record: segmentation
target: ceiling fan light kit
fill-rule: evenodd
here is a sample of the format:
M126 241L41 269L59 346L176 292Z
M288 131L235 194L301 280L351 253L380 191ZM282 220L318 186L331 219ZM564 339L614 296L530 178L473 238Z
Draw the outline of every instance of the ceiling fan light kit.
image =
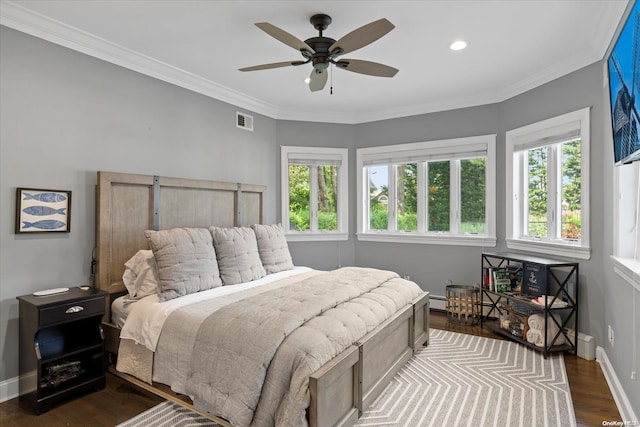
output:
M380 77L393 77L398 71L397 69L383 64L369 61L353 59L338 59L338 56L355 51L377 40L395 28L393 24L384 18L378 20L358 28L337 40L328 37L324 37L323 33L332 22L331 16L323 14L317 14L310 17L310 22L319 33L317 37L309 38L303 41L283 30L269 23L255 23L257 27L281 42L299 51L306 60L287 61L240 68L239 71L253 71L292 66L298 66L311 63L313 68L309 77L309 87L312 92L319 91L325 87L327 80L327 69L332 63L341 69L362 74Z

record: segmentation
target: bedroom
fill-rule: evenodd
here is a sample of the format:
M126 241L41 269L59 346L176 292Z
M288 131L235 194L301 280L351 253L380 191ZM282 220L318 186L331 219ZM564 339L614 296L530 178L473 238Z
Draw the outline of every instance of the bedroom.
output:
M280 222L280 146L337 146L349 149L349 162L355 161L356 148L475 135L498 134L501 139L507 130L592 105L591 117L592 143L591 184L591 259L580 261L583 288L580 321L583 331L595 337L619 380L619 392L626 395L636 415L640 412L640 382L629 379L632 371L638 370L637 349L630 338L639 333L632 316L639 304L638 292L616 273L611 258L614 244L612 194L614 172L602 60L508 99L468 107L356 124L276 119L175 86L3 26L1 40L1 189L0 318L2 365L0 369L0 396L3 400L17 395L18 355L17 296L41 289L87 283L90 273L91 254L95 241L95 197L96 171L101 170L168 176L260 183L267 186L264 210L266 224ZM395 270L411 277L433 295L443 295L446 280L475 283L478 276L480 247L419 245L359 241L356 237L355 171L350 172L349 240L337 242L291 242L294 263L328 270L339 265L376 266ZM14 235L15 187L44 187L72 190L74 203L71 233L56 237ZM497 249L504 249L504 183L499 179L497 194ZM234 121L237 110L254 116L254 133L235 128ZM607 326L612 325L617 336L614 347L607 341ZM256 31L255 37L267 37ZM400 254L390 259L388 253Z

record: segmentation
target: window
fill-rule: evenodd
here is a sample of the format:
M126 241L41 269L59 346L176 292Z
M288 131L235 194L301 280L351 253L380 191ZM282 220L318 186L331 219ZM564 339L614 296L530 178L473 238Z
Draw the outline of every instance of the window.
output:
M589 236L589 179L589 108L577 111L506 132L506 192L507 244L509 248L584 259L590 258Z
M303 147L282 146L281 151L282 212L282 221L289 241L317 240L346 240L348 236L348 176L347 172L348 158L348 150L335 148Z
M357 149L358 181L358 240L489 246L495 246L495 135L473 137Z
M614 238L614 270L637 289L640 290L640 232L638 228L638 217L640 210L640 162L635 162L631 164L616 166L614 170Z

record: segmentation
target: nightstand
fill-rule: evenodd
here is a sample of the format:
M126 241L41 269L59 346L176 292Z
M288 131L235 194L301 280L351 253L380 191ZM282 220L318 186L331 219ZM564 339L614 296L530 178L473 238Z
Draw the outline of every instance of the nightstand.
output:
M45 296L26 295L17 297L19 301L19 367L20 377L19 386L21 398L26 399L32 406L36 414L41 414L49 410L52 405L72 395L91 390L103 389L105 385L105 367L104 344L101 321L105 311L105 300L107 293L90 288L86 290L74 287L63 293Z

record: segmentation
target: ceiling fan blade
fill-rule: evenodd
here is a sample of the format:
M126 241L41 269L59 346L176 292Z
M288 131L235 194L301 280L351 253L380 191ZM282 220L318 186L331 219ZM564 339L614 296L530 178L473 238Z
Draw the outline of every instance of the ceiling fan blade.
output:
M327 81L328 73L326 69L320 70L314 68L311 73L310 76L309 89L313 92L322 90L325 86Z
M240 68L239 71L254 71L261 70L291 66L295 66L304 64L309 61L286 61L282 62L272 63Z
M361 48L380 38L396 27L391 22L384 18L378 20L365 25L349 33L338 40L329 48L329 52L333 53L337 48L341 49L335 53L335 56L351 52Z
M399 70L395 68L379 63L369 61L352 59L343 59L334 63L335 65L340 68L353 72L368 75L380 77L393 77Z
M311 53L315 53L315 51L307 44L291 34L269 23L263 22L261 23L255 23L256 26L271 36L285 44L299 51L307 51Z

